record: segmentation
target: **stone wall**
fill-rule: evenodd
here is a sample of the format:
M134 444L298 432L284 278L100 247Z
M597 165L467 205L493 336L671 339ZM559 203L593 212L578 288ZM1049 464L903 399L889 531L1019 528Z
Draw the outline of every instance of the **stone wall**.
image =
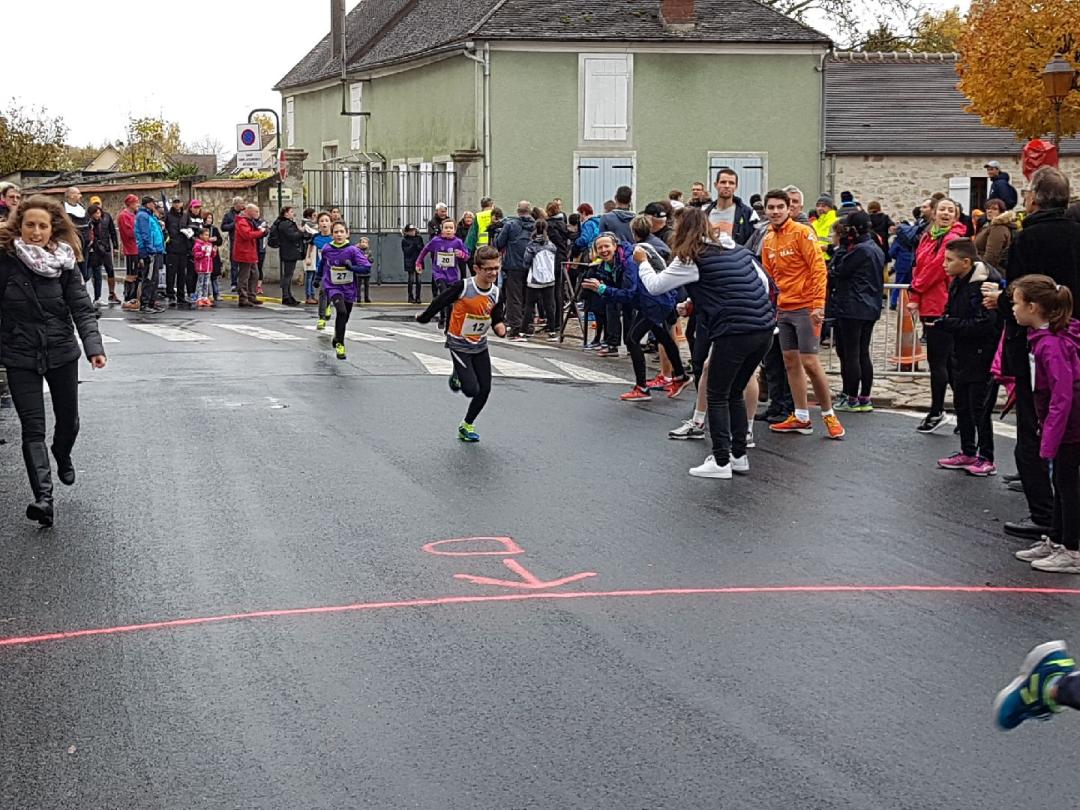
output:
M874 199L881 201L884 210L895 219L899 216L909 217L912 208L935 191L949 192L949 179L956 177L986 177L984 163L997 159L1019 193L1027 183L1021 171L1018 157L1006 155L978 156L895 156L868 155L864 156L826 156L824 170L827 186L839 205L840 191L851 190L864 205ZM1080 157L1069 156L1061 158L1061 168L1069 177L1075 194L1080 193ZM959 200L967 208L967 200ZM808 206L814 202L808 198Z

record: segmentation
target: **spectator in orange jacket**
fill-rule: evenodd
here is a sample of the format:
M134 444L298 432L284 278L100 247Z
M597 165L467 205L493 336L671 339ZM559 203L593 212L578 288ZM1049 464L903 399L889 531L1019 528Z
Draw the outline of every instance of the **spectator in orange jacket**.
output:
M233 245L233 258L239 265L238 279L237 283L240 307L258 306L257 290L258 282L258 262L259 258L257 242L267 234L266 223L260 219L260 209L255 204L249 204L245 207L242 215L236 218Z
M810 435L814 430L810 420L806 377L810 376L829 439L842 439L845 432L833 410L828 381L818 356L827 285L827 272L814 229L790 219L789 195L781 190L770 190L765 197L765 208L770 224L762 245L762 258L765 268L779 288L777 325L779 341L796 411L783 422L769 426L773 432Z

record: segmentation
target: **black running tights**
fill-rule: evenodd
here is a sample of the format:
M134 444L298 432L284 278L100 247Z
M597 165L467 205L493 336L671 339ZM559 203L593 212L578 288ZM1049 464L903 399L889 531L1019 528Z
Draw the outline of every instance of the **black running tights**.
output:
M492 372L490 356L485 348L481 353L469 354L451 350L451 355L454 365L455 372L461 385L462 393L471 400L465 418L466 423L473 424L485 406L491 392Z

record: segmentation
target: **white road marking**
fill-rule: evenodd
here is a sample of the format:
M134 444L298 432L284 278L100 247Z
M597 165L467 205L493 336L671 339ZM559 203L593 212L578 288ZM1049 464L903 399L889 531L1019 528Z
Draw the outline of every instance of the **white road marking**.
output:
M121 342L117 339L103 333L102 332L101 337L104 344L116 344Z
M438 334L434 334L401 327L384 327L372 326L371 329L385 334L394 335L413 338L430 342L440 343L441 344L445 343L445 336Z
M171 342L193 342L212 341L211 337L197 333L186 328L161 324L131 324L131 328Z
M416 358L425 368L429 374L446 376L453 372L453 361L444 357L438 357L416 352L412 352Z
M489 343L515 348L546 350L548 351L555 350L556 347L546 342L540 342L540 338L531 339L525 342L514 342L506 338L501 338L494 335L489 335L488 339Z
M537 368L521 363L500 358L491 357L491 362L493 367L501 376L534 379L567 379L564 375L544 369Z
M394 342L393 338L377 336L350 330L346 330L345 335L347 340L362 342ZM309 324L305 324L302 328L311 331L319 331L315 325ZM328 328L323 333L332 337L333 330Z
M278 312L283 312L292 311L294 308L278 304L270 303L265 301L260 304L260 308L266 310Z
M549 358L544 359L558 368L574 379L595 383L605 383L625 385L628 381L603 372Z
M1001 422L995 414L992 424L993 432L997 435L1014 440L1016 439L1016 426L1012 424ZM894 409L877 408L874 413L882 413L898 415L921 420L925 418L925 412L919 412ZM948 423L939 428L934 435L952 435L952 429L955 425L955 416L950 415Z
M266 328L244 324L220 324L214 323L213 326L247 336L262 340L273 341L300 341L302 338Z

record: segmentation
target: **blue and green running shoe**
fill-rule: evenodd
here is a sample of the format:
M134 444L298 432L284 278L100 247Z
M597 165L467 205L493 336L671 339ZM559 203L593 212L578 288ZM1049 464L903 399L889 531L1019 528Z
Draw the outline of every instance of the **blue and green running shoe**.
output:
M462 387L461 383L455 371L449 377L448 383L451 391L456 393L461 391Z
M1032 649L1025 659L1019 676L999 692L994 702L995 721L1001 730L1012 730L1028 719L1045 719L1062 710L1049 698L1049 690L1064 676L1075 670L1075 661L1070 657L1064 641L1051 641L1039 645Z
M325 312L325 319L329 320L334 314L334 309L333 305L327 305Z
M480 441L480 436L475 430L473 425L462 421L458 429L458 438L464 442L475 443Z

